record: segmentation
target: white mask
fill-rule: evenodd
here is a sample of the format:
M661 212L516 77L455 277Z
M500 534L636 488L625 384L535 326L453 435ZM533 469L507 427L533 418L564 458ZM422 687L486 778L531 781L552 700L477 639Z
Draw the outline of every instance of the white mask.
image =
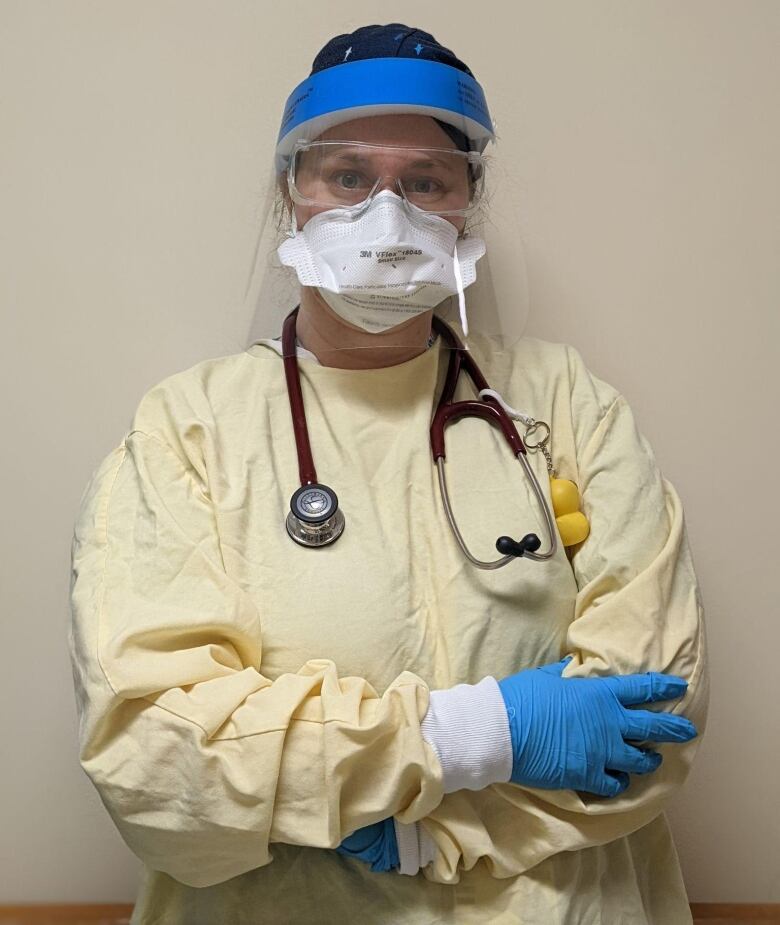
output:
M356 212L341 208L330 209L316 214L298 231L294 215L292 230L277 252L282 263L295 269L301 285L316 287L329 306L343 319L372 333L385 331L431 309L453 294L458 293L461 322L466 336L468 331L463 290L476 280L475 263L486 251L484 239L469 236L458 241L458 230L449 220L407 203L390 190L381 190L366 209Z

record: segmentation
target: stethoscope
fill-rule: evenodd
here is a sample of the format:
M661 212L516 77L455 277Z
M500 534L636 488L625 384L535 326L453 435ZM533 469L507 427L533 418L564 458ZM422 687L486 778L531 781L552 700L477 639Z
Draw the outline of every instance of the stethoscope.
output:
M511 418L488 385L472 356L445 322L434 314L432 318L433 327L451 346L446 380L430 430L431 449L438 471L439 483L445 510L452 530L463 552L475 566L486 569L498 568L519 557L542 561L551 558L557 550L556 529L542 490L528 461L526 448ZM490 562L478 560L468 550L455 521L449 500L444 471L445 450L444 429L451 421L474 414L499 425L513 453L523 466L532 485L547 526L551 546L546 553L537 553L541 543L537 534L529 533L518 542L507 536L498 537L495 547L504 557ZM285 527L291 538L304 547L319 547L333 543L343 533L345 522L335 491L318 481L312 457L304 409L296 352L296 320L299 305L283 321L282 352L297 452L301 487L292 494ZM485 390L493 394L478 400L452 402L462 364L481 396Z

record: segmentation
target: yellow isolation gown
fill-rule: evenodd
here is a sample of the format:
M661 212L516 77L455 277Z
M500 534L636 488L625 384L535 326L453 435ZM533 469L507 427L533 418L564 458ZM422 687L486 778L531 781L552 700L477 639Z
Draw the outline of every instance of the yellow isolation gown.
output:
M504 352L487 336L469 339L488 382L510 405L549 423L556 474L577 483L591 531L586 539L544 563L519 559L498 570L479 570L464 557L447 524L429 445L429 423L444 380L447 356L439 337L426 352L395 366L361 371L326 367L301 350L299 365L313 455L319 479L336 491L347 523L337 543L320 549L301 548L283 526L299 473L282 361L270 340L240 353L205 361L165 379L144 394L124 439L99 463L82 495L72 545L70 648L79 717L80 761L126 844L144 864L132 925L244 925L250 923L523 923L527 925L675 925L692 921L664 806L685 781L705 729L708 697L704 616L679 496L661 472L624 396L587 370L579 351L568 345L525 336ZM685 698L641 707L684 714L701 734L689 743L657 745L664 762L653 774L631 776L630 788L617 798L504 783L443 794L441 763L419 729L432 691L504 676L574 655L563 676L579 677L654 671L680 675L690 682ZM470 417L447 427L447 477L456 519L474 556L493 560L497 536L538 533L546 550L544 523L522 468L495 427ZM435 845L434 858L415 874L373 873L367 864L333 851L353 830L391 816ZM528 457L546 494L551 484L541 452ZM474 398L471 381L462 373L455 398Z

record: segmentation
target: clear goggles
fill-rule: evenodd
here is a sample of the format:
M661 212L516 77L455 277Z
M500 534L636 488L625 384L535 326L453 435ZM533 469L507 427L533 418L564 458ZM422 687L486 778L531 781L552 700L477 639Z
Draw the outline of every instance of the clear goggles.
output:
M419 209L440 215L470 215L483 198L486 158L478 152L466 152L447 148L380 145L362 142L298 140L293 148L287 174L290 196L295 203L330 208L354 208L371 201L379 190L389 187L406 201Z

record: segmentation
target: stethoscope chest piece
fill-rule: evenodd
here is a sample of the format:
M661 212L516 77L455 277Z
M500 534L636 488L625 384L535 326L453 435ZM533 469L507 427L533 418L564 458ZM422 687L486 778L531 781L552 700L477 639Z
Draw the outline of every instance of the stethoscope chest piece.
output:
M322 483L311 483L298 488L291 497L290 508L286 521L287 531L291 538L301 545L309 547L323 546L333 542L340 536L344 529L345 519L339 508L337 495L332 489Z

